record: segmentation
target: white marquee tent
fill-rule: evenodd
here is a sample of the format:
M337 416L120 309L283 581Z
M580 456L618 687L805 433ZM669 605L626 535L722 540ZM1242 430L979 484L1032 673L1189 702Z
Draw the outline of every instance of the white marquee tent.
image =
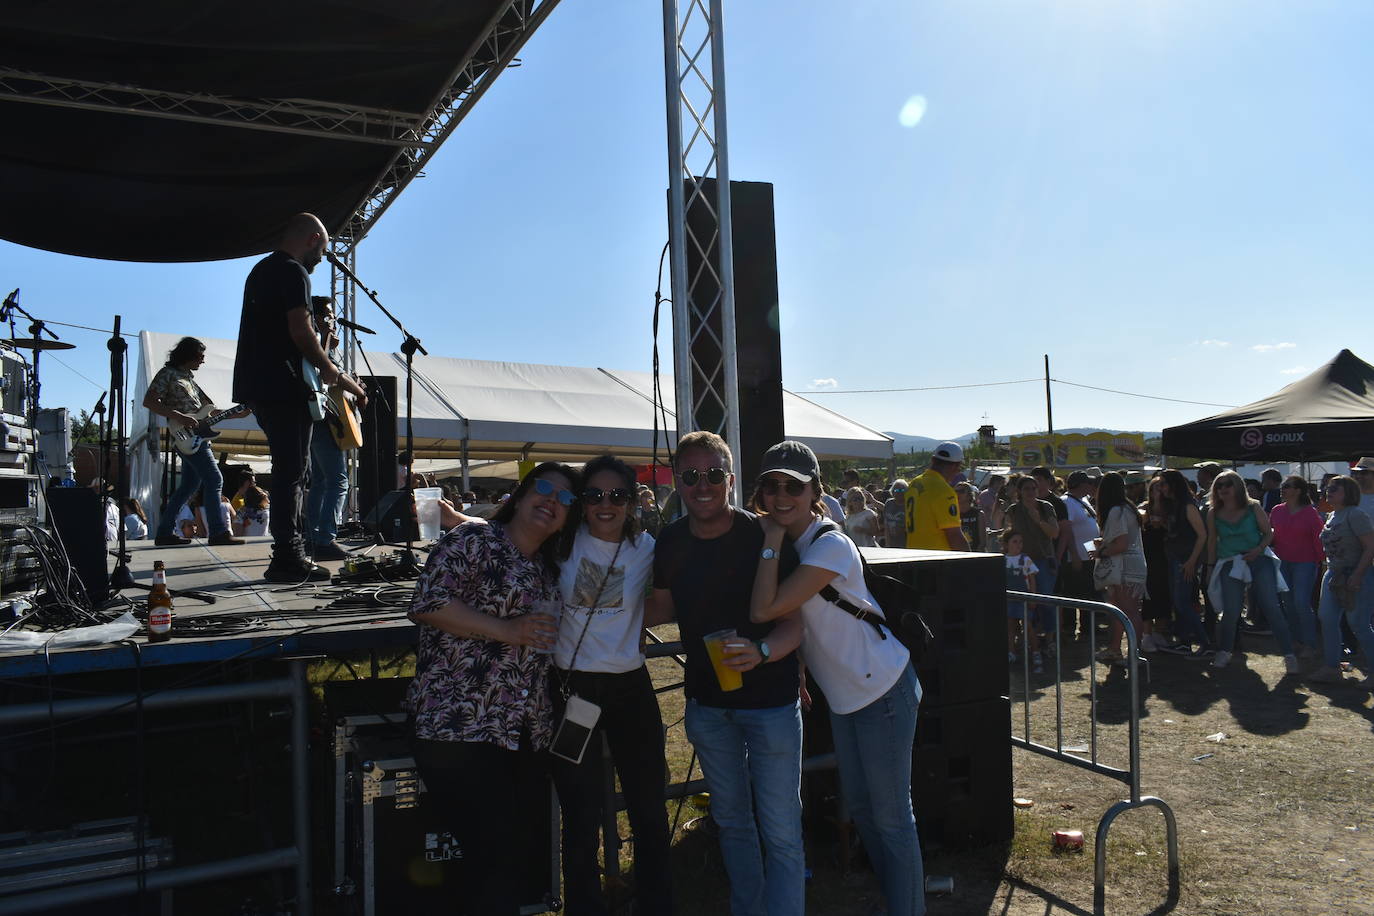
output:
M649 373L416 355L413 414L416 458L460 460L520 459L583 459L609 450L628 459L647 459L654 455L652 377ZM130 437L131 493L148 508L159 505L162 462L159 446L166 420L141 407L149 382L182 334L143 331L139 334L137 371L133 379L133 410ZM806 442L822 457L847 457L886 460L892 456L892 439L790 392L784 392L784 427L788 436ZM236 341L201 337L207 348L205 363L196 373L197 380L218 406L230 406ZM397 377L398 441L405 441L405 358L397 353L368 352L358 354L358 374ZM221 424L215 450L237 455L260 455L267 452L265 438L251 416ZM673 379L664 375L660 387L669 401L668 422L673 423ZM675 430L659 430L659 455L676 439Z

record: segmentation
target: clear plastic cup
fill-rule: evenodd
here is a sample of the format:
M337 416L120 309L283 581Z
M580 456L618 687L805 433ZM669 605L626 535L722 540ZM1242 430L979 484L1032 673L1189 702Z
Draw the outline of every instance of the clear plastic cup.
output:
M443 495L442 489L435 487L414 489L419 540L437 540L440 535L440 522L439 501Z
M559 628L564 605L561 600L546 599L536 601L531 613L545 615L552 618L555 631ZM540 654L553 654L557 644L556 637L547 649L537 648L532 650Z
M730 691L742 688L743 684L742 673L724 664L725 642L737 639L736 629L722 629L706 635L703 639L721 690Z

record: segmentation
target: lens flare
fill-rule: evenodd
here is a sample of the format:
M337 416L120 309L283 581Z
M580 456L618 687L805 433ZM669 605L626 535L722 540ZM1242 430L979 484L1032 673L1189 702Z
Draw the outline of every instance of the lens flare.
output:
M913 95L904 104L899 114L899 123L905 128L913 128L919 124L923 118L927 108L927 99L921 95Z

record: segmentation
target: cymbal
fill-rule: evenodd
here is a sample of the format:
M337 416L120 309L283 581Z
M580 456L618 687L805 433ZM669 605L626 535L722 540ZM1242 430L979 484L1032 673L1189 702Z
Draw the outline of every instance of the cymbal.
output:
M21 349L27 349L39 351L48 350L62 350L75 348L75 344L44 338L0 338L0 345L5 345Z

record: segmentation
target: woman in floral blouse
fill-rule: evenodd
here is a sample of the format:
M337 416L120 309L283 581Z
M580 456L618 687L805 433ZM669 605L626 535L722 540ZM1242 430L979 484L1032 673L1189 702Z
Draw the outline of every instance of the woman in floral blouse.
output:
M552 710L548 688L549 654L557 636L557 619L532 612L539 601L560 601L557 560L562 542L574 533L579 516L571 510L581 483L577 471L564 465L547 461L528 474L489 524L473 521L454 527L431 553L416 587L409 617L421 625L415 677L406 701L413 718L415 760L433 800L440 806L463 853L464 891L458 903L464 913L498 916L518 913L521 876L529 866L518 854L525 829L549 803L546 751L552 734Z

